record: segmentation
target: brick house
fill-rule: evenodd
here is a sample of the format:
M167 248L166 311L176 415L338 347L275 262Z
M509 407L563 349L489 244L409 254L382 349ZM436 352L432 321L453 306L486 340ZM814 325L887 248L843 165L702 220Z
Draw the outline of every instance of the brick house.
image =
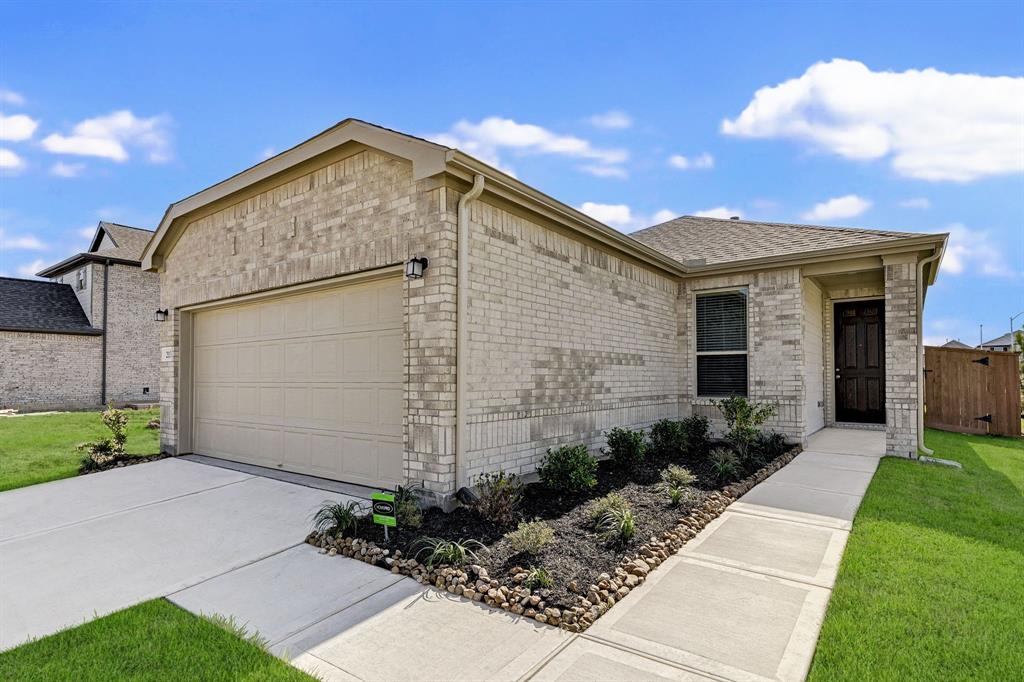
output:
M699 412L718 418L710 399L736 393L780 405L772 426L797 442L826 425L854 422L885 431L890 454L915 455L919 436L921 358L920 317L925 289L934 281L947 236L682 217L627 236L455 149L348 118L304 143L170 206L143 257L143 267L161 275L161 305L170 315L161 325L162 444L165 448L374 486L420 481L443 501L484 471L532 472L548 447L576 441L600 448L604 431L615 426L644 427L659 419Z
M141 269L141 255L153 231L100 221L88 250L66 259L36 274L49 281L0 278L0 408L15 408L23 411L93 409L112 401L116 404L139 402L152 403L159 401L158 323L154 320L159 298L159 276Z

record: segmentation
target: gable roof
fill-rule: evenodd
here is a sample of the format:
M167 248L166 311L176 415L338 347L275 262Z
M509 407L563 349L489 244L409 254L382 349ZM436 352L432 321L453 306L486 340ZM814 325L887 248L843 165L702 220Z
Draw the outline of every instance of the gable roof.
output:
M631 233L631 237L663 252L685 264L694 266L717 265L756 259L777 258L829 249L876 246L914 238L934 239L940 235L855 228L837 227L712 218L687 215Z
M963 349L972 349L972 347L957 340L949 340L940 347L946 348Z
M1013 346L1010 333L1008 332L993 339L986 341L981 344L982 347L989 346Z
M57 276L85 262L102 262L109 261L123 264L140 265L143 251L153 234L151 230L102 221L97 226L88 251L74 255L37 273L38 277L50 277ZM105 235L115 244L112 248L100 249Z
M74 291L70 285L45 281L0 277L0 330L85 334L100 334L101 331L92 327L82 308Z

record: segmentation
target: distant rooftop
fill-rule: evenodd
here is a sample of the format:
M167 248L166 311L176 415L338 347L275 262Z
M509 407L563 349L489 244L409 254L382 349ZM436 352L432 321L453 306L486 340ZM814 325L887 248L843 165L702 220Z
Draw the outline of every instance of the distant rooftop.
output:
M0 277L0 330L98 334L100 331L92 327L82 308L74 291L70 285L45 281Z

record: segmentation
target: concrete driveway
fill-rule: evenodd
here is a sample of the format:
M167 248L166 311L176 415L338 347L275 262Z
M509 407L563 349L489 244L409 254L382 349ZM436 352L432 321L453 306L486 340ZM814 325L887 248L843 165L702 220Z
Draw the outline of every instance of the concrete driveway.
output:
M300 544L313 512L323 501L343 498L335 493L179 459L164 460L0 493L0 651L146 600L180 591Z

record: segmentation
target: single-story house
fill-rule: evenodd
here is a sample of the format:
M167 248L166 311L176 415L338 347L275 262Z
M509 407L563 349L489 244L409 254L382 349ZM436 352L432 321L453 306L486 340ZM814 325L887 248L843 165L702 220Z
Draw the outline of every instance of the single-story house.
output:
M793 225L684 216L627 236L458 150L349 118L303 143L170 206L143 256L143 268L160 273L162 306L170 312L161 326L162 447L171 452L200 454L373 486L419 482L443 500L487 470L531 473L550 446L582 442L596 449L612 426L646 427L659 419L701 413L720 420L712 399L735 393L779 405L770 426L798 442L827 425L850 423L885 430L889 454L916 456L921 428L921 312L926 289L936 277L947 235Z
M983 350L996 351L1009 351L1013 350L1013 341L1011 333L1008 332L1000 336L982 343L979 348Z
M88 250L74 255L37 273L43 280L0 278L0 407L26 411L92 409L109 403L156 403L159 397L159 326L154 317L159 301L159 275L141 270L141 254L153 231L100 221Z

